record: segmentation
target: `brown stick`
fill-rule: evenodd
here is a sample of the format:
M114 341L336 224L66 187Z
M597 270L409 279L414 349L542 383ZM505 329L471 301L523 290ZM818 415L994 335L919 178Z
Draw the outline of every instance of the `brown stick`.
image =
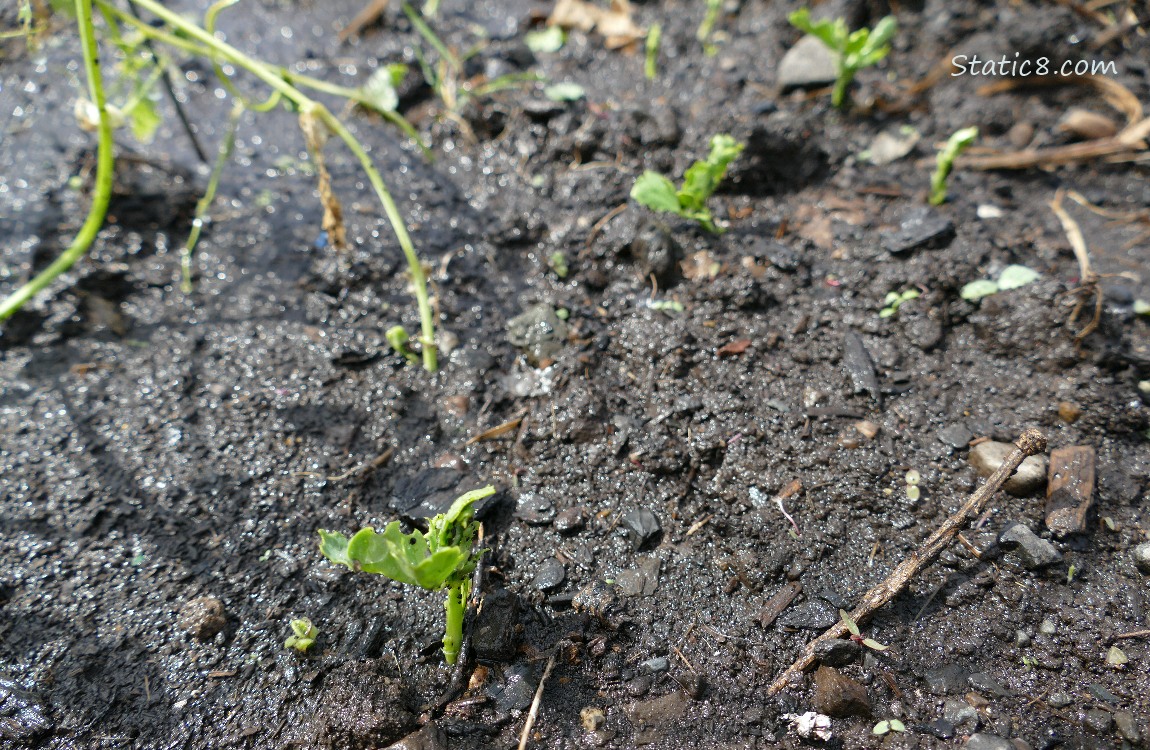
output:
M984 484L971 495L959 510L945 520L931 536L884 580L867 592L862 602L850 614L852 621L859 623L870 617L875 611L895 598L919 572L932 563L964 525L972 518L978 515L992 496L1013 473L1025 458L1045 451L1047 442L1044 433L1034 428L1029 428L1022 433L1014 450ZM785 688L793 675L799 674L815 662L815 647L820 643L842 638L850 632L842 620L806 645L799 658L778 677L768 689L767 694L773 696Z

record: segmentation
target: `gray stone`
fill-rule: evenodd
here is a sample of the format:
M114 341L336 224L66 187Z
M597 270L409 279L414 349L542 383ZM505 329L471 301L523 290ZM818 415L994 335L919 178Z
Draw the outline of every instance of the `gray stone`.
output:
M504 713L514 710L525 710L531 705L534 696L535 688L531 667L527 665L515 665L506 672L506 681L501 685L492 685L487 692L488 696L494 699L497 710Z
M586 514L584 507L578 507L570 508L558 513L553 522L553 526L558 533L565 535L575 534L584 527Z
M928 692L937 695L944 695L957 693L966 688L969 672L956 664L950 664L924 673L924 679Z
M1046 700L1047 704L1054 708L1064 708L1072 703L1072 698L1066 693L1062 691L1056 691L1048 696Z
M979 672L971 674L968 679L970 686L982 693L998 697L1008 697L1013 695L1013 692L1004 686L988 674Z
M776 620L777 626L800 629L817 630L825 630L840 620L837 611L833 606L821 599L815 598L788 609Z
M568 329L566 323L559 318L553 308L546 304L538 304L529 308L522 314L513 318L506 324L507 338L511 344L523 350L531 361L536 362L552 358L560 351L567 337Z
M634 569L625 570L619 573L616 580L616 587L620 595L629 597L650 596L654 594L658 587L661 562L657 557L650 557L640 562L639 566Z
M999 537L999 543L1006 548L1014 550L1021 560L1023 565L1029 569L1038 569L1058 562L1063 558L1051 542L1037 536L1029 527L1022 523L1014 523L1007 526Z
M1133 548L1132 555L1135 563L1139 570L1146 574L1150 574L1150 542L1143 542Z
M411 734L386 748L386 750L447 750L448 746L446 733L433 720L418 731Z
M852 640L836 639L836 640L817 642L815 649L815 655L820 664L832 667L842 667L854 661L862 648Z
M902 218L898 230L882 233L882 244L890 254L903 254L919 248L931 249L945 247L956 236L953 222L933 209L925 208L915 208Z
M635 549L638 550L656 541L661 532L661 524L653 512L644 508L630 509L622 515L622 524L626 529Z
M656 657L647 660L640 664L641 669L649 673L655 673L667 671L669 668L669 660L665 657Z
M1140 732L1134 714L1128 711L1116 711L1113 716L1113 720L1120 735L1132 744L1137 745L1140 739Z
M1050 636L1055 634L1057 631L1057 627L1053 620L1049 618L1045 618L1039 625L1039 632L1044 635Z
M968 428L961 424L954 424L940 430L937 434L938 439L944 444L956 450L963 450L969 448L969 442L973 439L974 435Z
M982 733L976 733L969 738L964 747L970 750L1015 750L1014 745L1009 741L1001 737L995 735Z
M527 493L519 498L515 516L529 525L534 526L542 526L551 523L556 515L556 511L551 501L533 493Z
M977 710L961 699L949 699L944 702L943 719L956 727L960 726L966 723L970 723L973 727L977 727L979 723L979 716Z
M778 67L778 84L784 90L794 88L819 86L833 83L837 78L837 55L815 37L808 35L802 38L785 53Z
M1084 725L1091 730L1099 734L1104 734L1110 731L1112 723L1112 718L1110 712L1100 709L1092 709L1085 712L1083 719Z
M549 558L540 565L532 581L532 586L537 589L543 591L548 591L556 588L562 584L565 578L565 566L555 558Z
M1011 494L1022 497L1034 494L1043 488L1046 483L1048 462L1047 456L1040 455L1027 457L1002 487ZM996 471L1015 448L1014 444L991 441L986 441L975 446L971 449L968 459L980 476L987 477Z

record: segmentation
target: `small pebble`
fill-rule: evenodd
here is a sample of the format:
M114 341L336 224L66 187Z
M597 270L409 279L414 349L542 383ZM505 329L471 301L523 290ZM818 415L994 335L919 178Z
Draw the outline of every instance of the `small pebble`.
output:
M661 534L661 525L654 513L644 508L628 510L622 517L622 523L626 529L635 549L638 550L652 542Z
M1085 712L1083 722L1086 727L1099 734L1104 734L1110 731L1112 723L1112 718L1110 712L1100 709L1092 709Z
M964 746L967 750L1016 750L1011 742L1001 737L994 735L982 733L976 733L969 738Z
M1114 723L1120 735L1126 740L1132 744L1137 745L1140 739L1140 734L1138 726L1133 713L1129 711L1116 711L1113 716Z
M1012 549L1027 569L1038 569L1059 562L1062 558L1056 547L1049 541L1037 536L1029 527L1022 523L1014 523L1008 525L999 537L999 544L1008 549Z
M1058 413L1060 418L1068 424L1072 424L1078 420L1082 414L1082 409L1075 403L1067 401L1063 401L1058 404Z
M1039 624L1039 632L1044 635L1048 636L1053 635L1057 632L1057 627L1053 620L1046 618Z
M556 515L555 508L550 501L531 493L520 498L515 516L529 525L538 526L546 525L552 522Z
M566 509L557 514L553 522L553 526L558 533L566 535L571 535L576 533L584 528L586 517L586 513L584 508L580 506Z
M180 610L178 621L178 628L195 638L202 641L210 639L222 631L226 624L226 614L223 604L218 598L210 596L201 596L187 602Z
M603 710L597 707L589 707L583 708L580 712L580 718L584 729L589 732L593 732L601 728L605 722L606 718Z
M548 591L559 587L565 579L565 567L560 561L554 558L549 558L540 565L532 581L532 586L537 589L543 591Z
M874 438L878 434L880 427L876 423L864 420L855 423L854 427L862 436L869 440Z
M1150 574L1150 542L1143 542L1133 548L1132 553L1135 564L1139 570L1146 574Z
M977 727L979 722L979 716L977 710L964 701L959 699L950 699L945 702L943 712L943 719L956 727L957 727L969 722L973 727Z
M1061 691L1057 691L1050 694L1046 699L1046 701L1051 707L1060 709L1072 704L1072 698L1066 693Z
M1044 456L1031 456L1026 458L1011 477L1002 485L1006 491L1016 496L1023 497L1034 494L1046 485L1048 459ZM987 441L977 445L971 449L968 459L979 475L985 477L990 475L999 468L1016 447L1012 444L993 441Z

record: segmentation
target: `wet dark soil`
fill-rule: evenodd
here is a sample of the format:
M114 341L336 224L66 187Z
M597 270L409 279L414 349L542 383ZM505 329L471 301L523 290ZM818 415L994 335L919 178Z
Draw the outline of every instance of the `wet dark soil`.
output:
M1094 306L1072 321L1080 270L1050 202L1062 187L1117 215L1150 207L1145 160L1007 173L955 171L946 205L924 209L934 146L959 127L978 124L986 147L1065 143L1057 121L1073 105L1109 112L1095 91L1081 86L1025 88L989 97L977 93L985 78L944 76L915 94L910 87L953 53L1114 60L1119 83L1150 102L1150 47L1139 29L1105 40L1100 23L1056 2L923 2L895 8L902 29L886 62L858 76L854 109L833 111L826 95L778 92L774 70L798 35L784 20L796 3L725 3L711 56L695 38L703 3L645 2L634 6L639 24L664 24L657 79L644 78L642 49L606 51L599 36L574 33L560 52L531 55L522 36L550 7L529 3L445 3L435 28L458 50L478 44L467 77L532 71L585 87L586 99L555 105L534 85L466 102L454 120L425 86L405 93L403 109L433 146L432 163L375 116L347 114L390 183L431 273L441 328L458 340L433 377L390 353L383 331L416 322L399 249L357 166L333 143L327 160L346 210L351 247L343 256L323 241L314 181L293 113L246 118L198 254L195 293L179 293L179 250L205 177L170 110L155 144L120 137L124 166L112 218L87 259L3 329L0 357L0 746L50 748L379 748L421 730L405 747L515 747L547 659L555 657L529 747L799 747L783 714L834 710L832 747L957 747L974 733L983 747L1137 748L1150 736L1150 587L1132 552L1150 534L1150 420L1140 383L1150 379L1150 321L1133 310L1150 292L1144 221L1116 221L1068 200L1099 272L1142 275L1104 278L1100 326L1076 344ZM839 649L823 657L853 683L807 680L769 699L765 689L809 641L915 548L981 481L966 459L974 439L1012 440L1028 425L1045 430L1052 448L1093 445L1098 459L1095 510L1082 534L1051 540L1061 559L1035 570L997 535L1019 521L1046 538L1042 497L999 494L977 526L862 630L890 650ZM93 141L71 124L71 100L80 93L75 33L64 23L34 51L8 40L0 59L0 213L5 291L66 247L88 204L68 179L87 170ZM479 664L463 697L438 710L451 677L438 656L443 613L439 596L335 568L318 555L315 529L378 525L490 481L501 490L484 517L489 551L484 609L473 631ZM234 44L326 79L354 86L380 64L412 60L420 39L395 7L357 41L341 46L336 36L361 3L252 2L227 11L220 22ZM633 179L647 167L679 175L720 131L748 144L712 207L730 230L718 237L627 203ZM208 63L185 60L180 91L204 142L218 141L229 105ZM566 313L566 336L531 354L509 322L540 304ZM1040 282L969 303L958 291L1014 262L1042 272ZM908 157L880 167L858 159L877 134L907 125L922 133ZM306 656L282 647L293 618L310 617L321 633ZM826 4L864 25L888 11L882 1ZM882 319L885 294L911 289L922 294ZM900 717L909 732L872 736L875 723ZM517 427L486 441L471 438L517 418ZM785 501L798 535L772 499L799 481ZM919 471L921 498L909 500L905 475ZM563 279L551 268L558 252L570 268ZM1112 645L1129 661L1108 665Z

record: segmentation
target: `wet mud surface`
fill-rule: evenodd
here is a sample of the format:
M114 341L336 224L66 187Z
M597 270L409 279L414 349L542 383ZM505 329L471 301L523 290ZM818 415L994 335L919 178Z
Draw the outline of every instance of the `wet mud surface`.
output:
M1150 292L1144 222L1119 222L1067 200L1101 274L1103 295L1099 328L1076 344L1094 303L1072 322L1080 270L1050 201L1062 187L1113 213L1145 212L1150 200L1145 161L1011 172L955 171L946 205L924 208L935 145L966 124L983 128L982 144L1005 149L1029 126L1033 143L1066 143L1057 121L1072 106L1109 111L1097 93L1082 86L1040 87L980 97L978 77L946 77L916 94L907 92L953 51L1115 60L1121 84L1150 102L1150 47L1135 31L1090 50L1101 26L1058 3L921 3L897 8L902 30L887 61L858 75L854 110L832 111L827 95L778 94L775 68L800 35L785 22L793 4L727 3L710 56L695 38L703 4L637 3L636 22L664 24L657 79L643 77L643 51L606 51L599 36L574 33L560 52L531 54L522 34L550 8L526 3L445 3L436 30L460 50L481 42L468 77L531 71L584 86L586 99L555 104L533 85L467 101L453 121L429 89L417 86L400 107L432 145L433 163L377 117L353 111L347 118L383 170L430 271L441 326L454 340L436 376L404 363L383 340L390 325L418 327L399 249L358 168L334 142L326 152L353 246L342 256L323 242L315 184L292 113L246 117L196 259L196 292L179 292L179 250L205 178L170 112L151 146L120 136L125 165L109 223L87 258L0 334L0 748L380 748L409 736L405 747L515 747L548 658L554 658L529 746L552 748L959 747L1093 748L1145 747L1150 730L1150 575L1136 557L1150 530L1150 413L1138 384L1150 379L1150 321L1133 310ZM72 126L71 101L81 90L74 32L64 25L32 52L10 45L0 59L0 230L6 291L69 243L89 200L67 184L91 162L92 140ZM902 561L982 481L969 457L978 438L1010 442L1027 426L1041 427L1054 449L1088 445L1096 451L1094 505L1083 531L1059 539L1045 528L1043 476L1020 495L998 492L988 513L862 630L887 652L843 641L814 672L774 698L765 689L807 643ZM483 512L488 547L484 606L471 631L478 665L462 698L438 707L451 678L438 653L444 613L439 595L338 569L318 555L316 528L351 530L437 511L457 493L491 482L500 490ZM413 60L420 38L397 10L345 46L335 36L360 8L340 3L247 3L221 18L233 43L326 79L355 86L378 64ZM748 144L711 206L730 229L717 236L627 202L631 185L644 168L680 175L719 131ZM219 140L229 106L208 63L188 61L181 90L205 144ZM881 167L858 159L878 134L906 124L922 133L910 155ZM1014 263L1040 271L1040 281L969 303L958 292ZM833 713L830 741L798 739L784 714ZM306 656L282 647L293 618L310 617L321 633ZM860 26L886 13L882 3L829 3ZM883 319L886 293L922 292ZM896 717L909 731L872 736L876 722ZM515 427L488 440L471 439L513 419ZM1107 663L1114 645L1128 661Z

